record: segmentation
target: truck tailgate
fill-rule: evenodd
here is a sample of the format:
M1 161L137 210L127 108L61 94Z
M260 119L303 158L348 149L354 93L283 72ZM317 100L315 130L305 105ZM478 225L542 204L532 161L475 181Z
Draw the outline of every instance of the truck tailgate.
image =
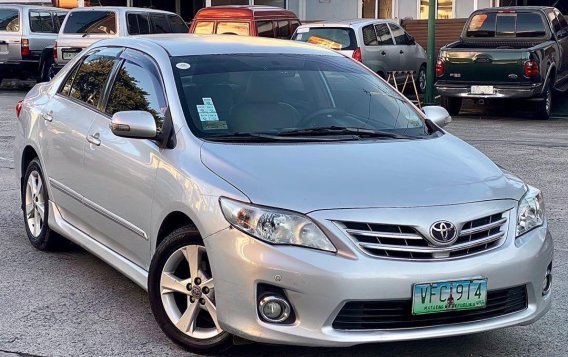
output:
M444 75L437 79L452 82L469 82L477 84L505 84L512 83L519 84L525 82L529 83L531 81L524 76L524 63L529 60L529 52L525 50L507 49L448 49L441 52L441 58L444 62L445 68Z

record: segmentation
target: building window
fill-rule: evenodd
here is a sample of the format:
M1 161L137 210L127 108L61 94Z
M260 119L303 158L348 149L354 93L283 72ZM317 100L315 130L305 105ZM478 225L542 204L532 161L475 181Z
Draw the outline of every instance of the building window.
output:
M210 0L212 6L235 5L257 5L274 6L284 8L286 8L286 0Z
M254 5L260 5L273 6L277 7L286 8L286 0L254 0Z
M437 19L450 19L454 18L454 4L455 0L437 0ZM429 15L429 10L430 0L420 0L420 19L428 19Z
M393 0L362 0L362 18L375 18L388 19L392 18Z

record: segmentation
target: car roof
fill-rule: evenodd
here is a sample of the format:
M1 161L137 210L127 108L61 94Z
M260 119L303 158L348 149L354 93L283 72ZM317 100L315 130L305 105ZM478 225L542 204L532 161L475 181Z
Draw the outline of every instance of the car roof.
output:
M139 11L146 12L165 13L172 14L172 12L161 10L145 8L134 7L118 6L98 6L96 7L87 7L75 8L70 10L71 12L86 11L113 11L122 13L131 12L135 12Z
M393 23L397 24L397 22L392 20L380 19L349 19L351 20L337 21L324 21L312 23L304 24L300 26L305 28L318 27L343 27L358 28L366 26L370 24L383 23Z
M258 5L227 5L223 6L218 6L206 7L198 11L194 19L222 19L245 18L249 19L252 18L273 18L271 17L280 18L298 18L292 11L278 7Z
M321 47L300 42L247 36L225 35L204 35L182 34L159 34L161 35L143 36L138 36L108 39L97 42L97 46L123 46L133 48L155 48L158 46L165 50L171 56L209 55L224 54L251 54L266 53L289 54L312 55L343 56L341 54Z
M33 5L31 4L20 4L4 3L0 3L0 8L25 9L39 9L54 10L66 12L70 10L67 9L54 7L52 6L47 6L40 4Z
M509 6L505 7L495 7L480 9L476 12L484 12L490 11L494 12L511 11L542 11L554 9L554 7L546 6Z

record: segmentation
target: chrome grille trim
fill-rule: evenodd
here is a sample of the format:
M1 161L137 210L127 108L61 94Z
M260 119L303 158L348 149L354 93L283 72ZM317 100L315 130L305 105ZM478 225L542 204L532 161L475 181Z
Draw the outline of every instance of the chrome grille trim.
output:
M415 227L408 225L394 225L383 223L369 223L346 221L333 221L364 253L374 257L401 260L417 260L421 261L430 260L456 259L485 252L500 247L506 239L508 227L508 218L510 210L496 213L464 222L456 222L459 231L457 241L451 246L438 246L421 234L429 231L429 227Z

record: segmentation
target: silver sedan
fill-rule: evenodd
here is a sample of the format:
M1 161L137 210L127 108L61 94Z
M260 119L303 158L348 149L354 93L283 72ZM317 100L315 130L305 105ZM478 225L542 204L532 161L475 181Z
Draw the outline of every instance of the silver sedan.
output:
M427 107L424 114L368 68L335 52L306 44L264 39L221 36L162 35L151 38L128 38L99 41L74 59L49 83L36 85L17 107L18 123L15 144L16 175L21 184L22 210L30 243L39 250L56 249L65 237L91 251L148 291L152 310L160 327L171 339L193 351L210 352L228 348L234 335L253 341L311 346L338 346L458 335L533 323L546 313L551 303L553 245L546 218L542 194L441 128L451 120L444 108Z

